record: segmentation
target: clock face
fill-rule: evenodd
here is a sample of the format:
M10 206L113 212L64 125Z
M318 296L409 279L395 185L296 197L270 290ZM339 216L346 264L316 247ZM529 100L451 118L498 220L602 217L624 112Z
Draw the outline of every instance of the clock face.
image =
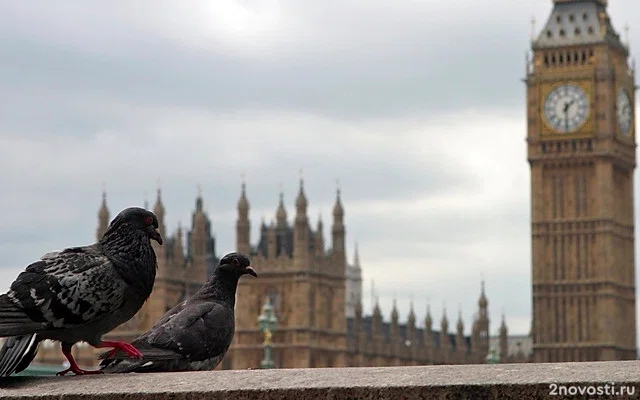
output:
M621 89L618 93L616 103L616 112L620 131L623 135L628 136L630 132L631 123L632 117L632 112L630 100L625 90Z
M547 97L544 104L544 116L551 127L555 130L562 133L569 133L574 131L581 127L586 120L589 113L589 104L587 96L581 88L573 85L563 85L557 87L550 92Z

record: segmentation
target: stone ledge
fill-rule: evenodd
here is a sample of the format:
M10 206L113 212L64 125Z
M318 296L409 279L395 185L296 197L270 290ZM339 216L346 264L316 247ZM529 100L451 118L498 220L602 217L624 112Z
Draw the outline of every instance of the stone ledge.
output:
M391 400L412 399L515 399L586 398L611 399L631 398L617 395L577 396L550 395L550 385L588 389L613 383L617 391L625 385L635 390L635 398L640 397L640 361L612 362L431 366L352 368L254 370L242 370L172 373L46 377L13 377L0 381L0 400L27 399L57 399L74 400L79 399L182 400L213 399L217 400L272 399L292 399L296 400L319 399L387 399Z

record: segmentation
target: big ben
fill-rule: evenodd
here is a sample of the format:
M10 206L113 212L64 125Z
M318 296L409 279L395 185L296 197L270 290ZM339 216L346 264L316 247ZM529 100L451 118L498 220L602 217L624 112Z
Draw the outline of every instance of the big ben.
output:
M531 177L533 348L535 362L587 361L636 359L636 324L634 210L633 178L636 162L634 107L635 97L634 69L628 64L629 51L616 32L608 16L606 0L554 0L551 14L538 36L532 42L532 58L527 67L527 140Z

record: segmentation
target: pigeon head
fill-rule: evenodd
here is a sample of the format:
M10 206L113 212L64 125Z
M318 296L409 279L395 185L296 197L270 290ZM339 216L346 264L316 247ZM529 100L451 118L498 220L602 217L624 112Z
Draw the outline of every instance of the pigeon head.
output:
M234 273L238 278L244 274L248 274L257 277L257 273L255 271L250 265L250 261L249 257L242 253L238 252L233 252L225 255L219 262L218 267L221 271Z
M154 240L161 245L163 244L163 239L158 231L159 223L157 217L153 212L137 207L131 207L125 209L118 214L112 221L107 232L112 229L118 229L126 225L129 229L133 229L144 233L149 239Z

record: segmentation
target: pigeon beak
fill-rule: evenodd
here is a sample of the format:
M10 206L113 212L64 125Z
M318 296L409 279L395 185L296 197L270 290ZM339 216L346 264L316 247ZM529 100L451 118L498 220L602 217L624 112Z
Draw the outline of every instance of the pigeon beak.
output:
M161 245L163 244L163 240L158 230L154 228L152 228L149 233L150 234L150 238L154 240L160 244Z
M248 265L245 269L245 273L249 274L255 277L257 277L257 274L253 268L249 266Z

